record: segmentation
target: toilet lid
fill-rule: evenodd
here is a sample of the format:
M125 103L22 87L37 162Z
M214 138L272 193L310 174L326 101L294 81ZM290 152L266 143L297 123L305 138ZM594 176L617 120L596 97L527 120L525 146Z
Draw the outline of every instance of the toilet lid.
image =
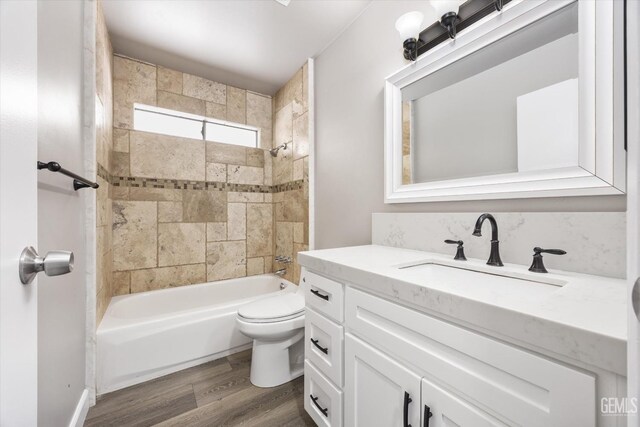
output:
M304 312L304 298L302 294L298 292L286 292L273 296L262 298L239 308L238 313L240 317L253 320L269 320L276 321L296 317Z

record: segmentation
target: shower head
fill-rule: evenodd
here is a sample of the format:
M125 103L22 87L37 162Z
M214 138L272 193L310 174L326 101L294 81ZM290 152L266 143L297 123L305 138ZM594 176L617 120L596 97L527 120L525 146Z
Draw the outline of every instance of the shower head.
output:
M269 150L269 154L270 153L272 157L277 157L278 152L281 148L282 149L286 150L287 148L288 143L285 143Z

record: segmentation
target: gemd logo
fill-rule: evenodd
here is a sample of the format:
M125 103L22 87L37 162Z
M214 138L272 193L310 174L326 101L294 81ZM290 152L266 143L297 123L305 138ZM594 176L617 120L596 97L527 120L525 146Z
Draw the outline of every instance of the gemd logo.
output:
M621 415L634 414L638 413L638 402L637 398L617 398L612 397L608 398L601 398L600 410L602 414L607 415Z

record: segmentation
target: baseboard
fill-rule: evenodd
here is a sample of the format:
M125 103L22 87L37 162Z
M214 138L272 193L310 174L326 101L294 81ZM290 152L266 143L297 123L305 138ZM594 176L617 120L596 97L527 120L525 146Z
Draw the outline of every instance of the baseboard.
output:
M69 424L69 427L82 427L85 421L89 408L88 390L84 389L82 394L79 400L75 410L72 418Z

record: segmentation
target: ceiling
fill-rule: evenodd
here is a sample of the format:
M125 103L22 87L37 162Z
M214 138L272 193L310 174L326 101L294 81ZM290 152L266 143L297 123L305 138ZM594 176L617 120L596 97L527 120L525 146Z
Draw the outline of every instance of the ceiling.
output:
M338 36L360 13L371 0L294 0L286 7L273 0L184 0L180 1L154 0L104 0L102 4L114 50L117 53L239 87L271 95L284 85L307 58L316 56Z

